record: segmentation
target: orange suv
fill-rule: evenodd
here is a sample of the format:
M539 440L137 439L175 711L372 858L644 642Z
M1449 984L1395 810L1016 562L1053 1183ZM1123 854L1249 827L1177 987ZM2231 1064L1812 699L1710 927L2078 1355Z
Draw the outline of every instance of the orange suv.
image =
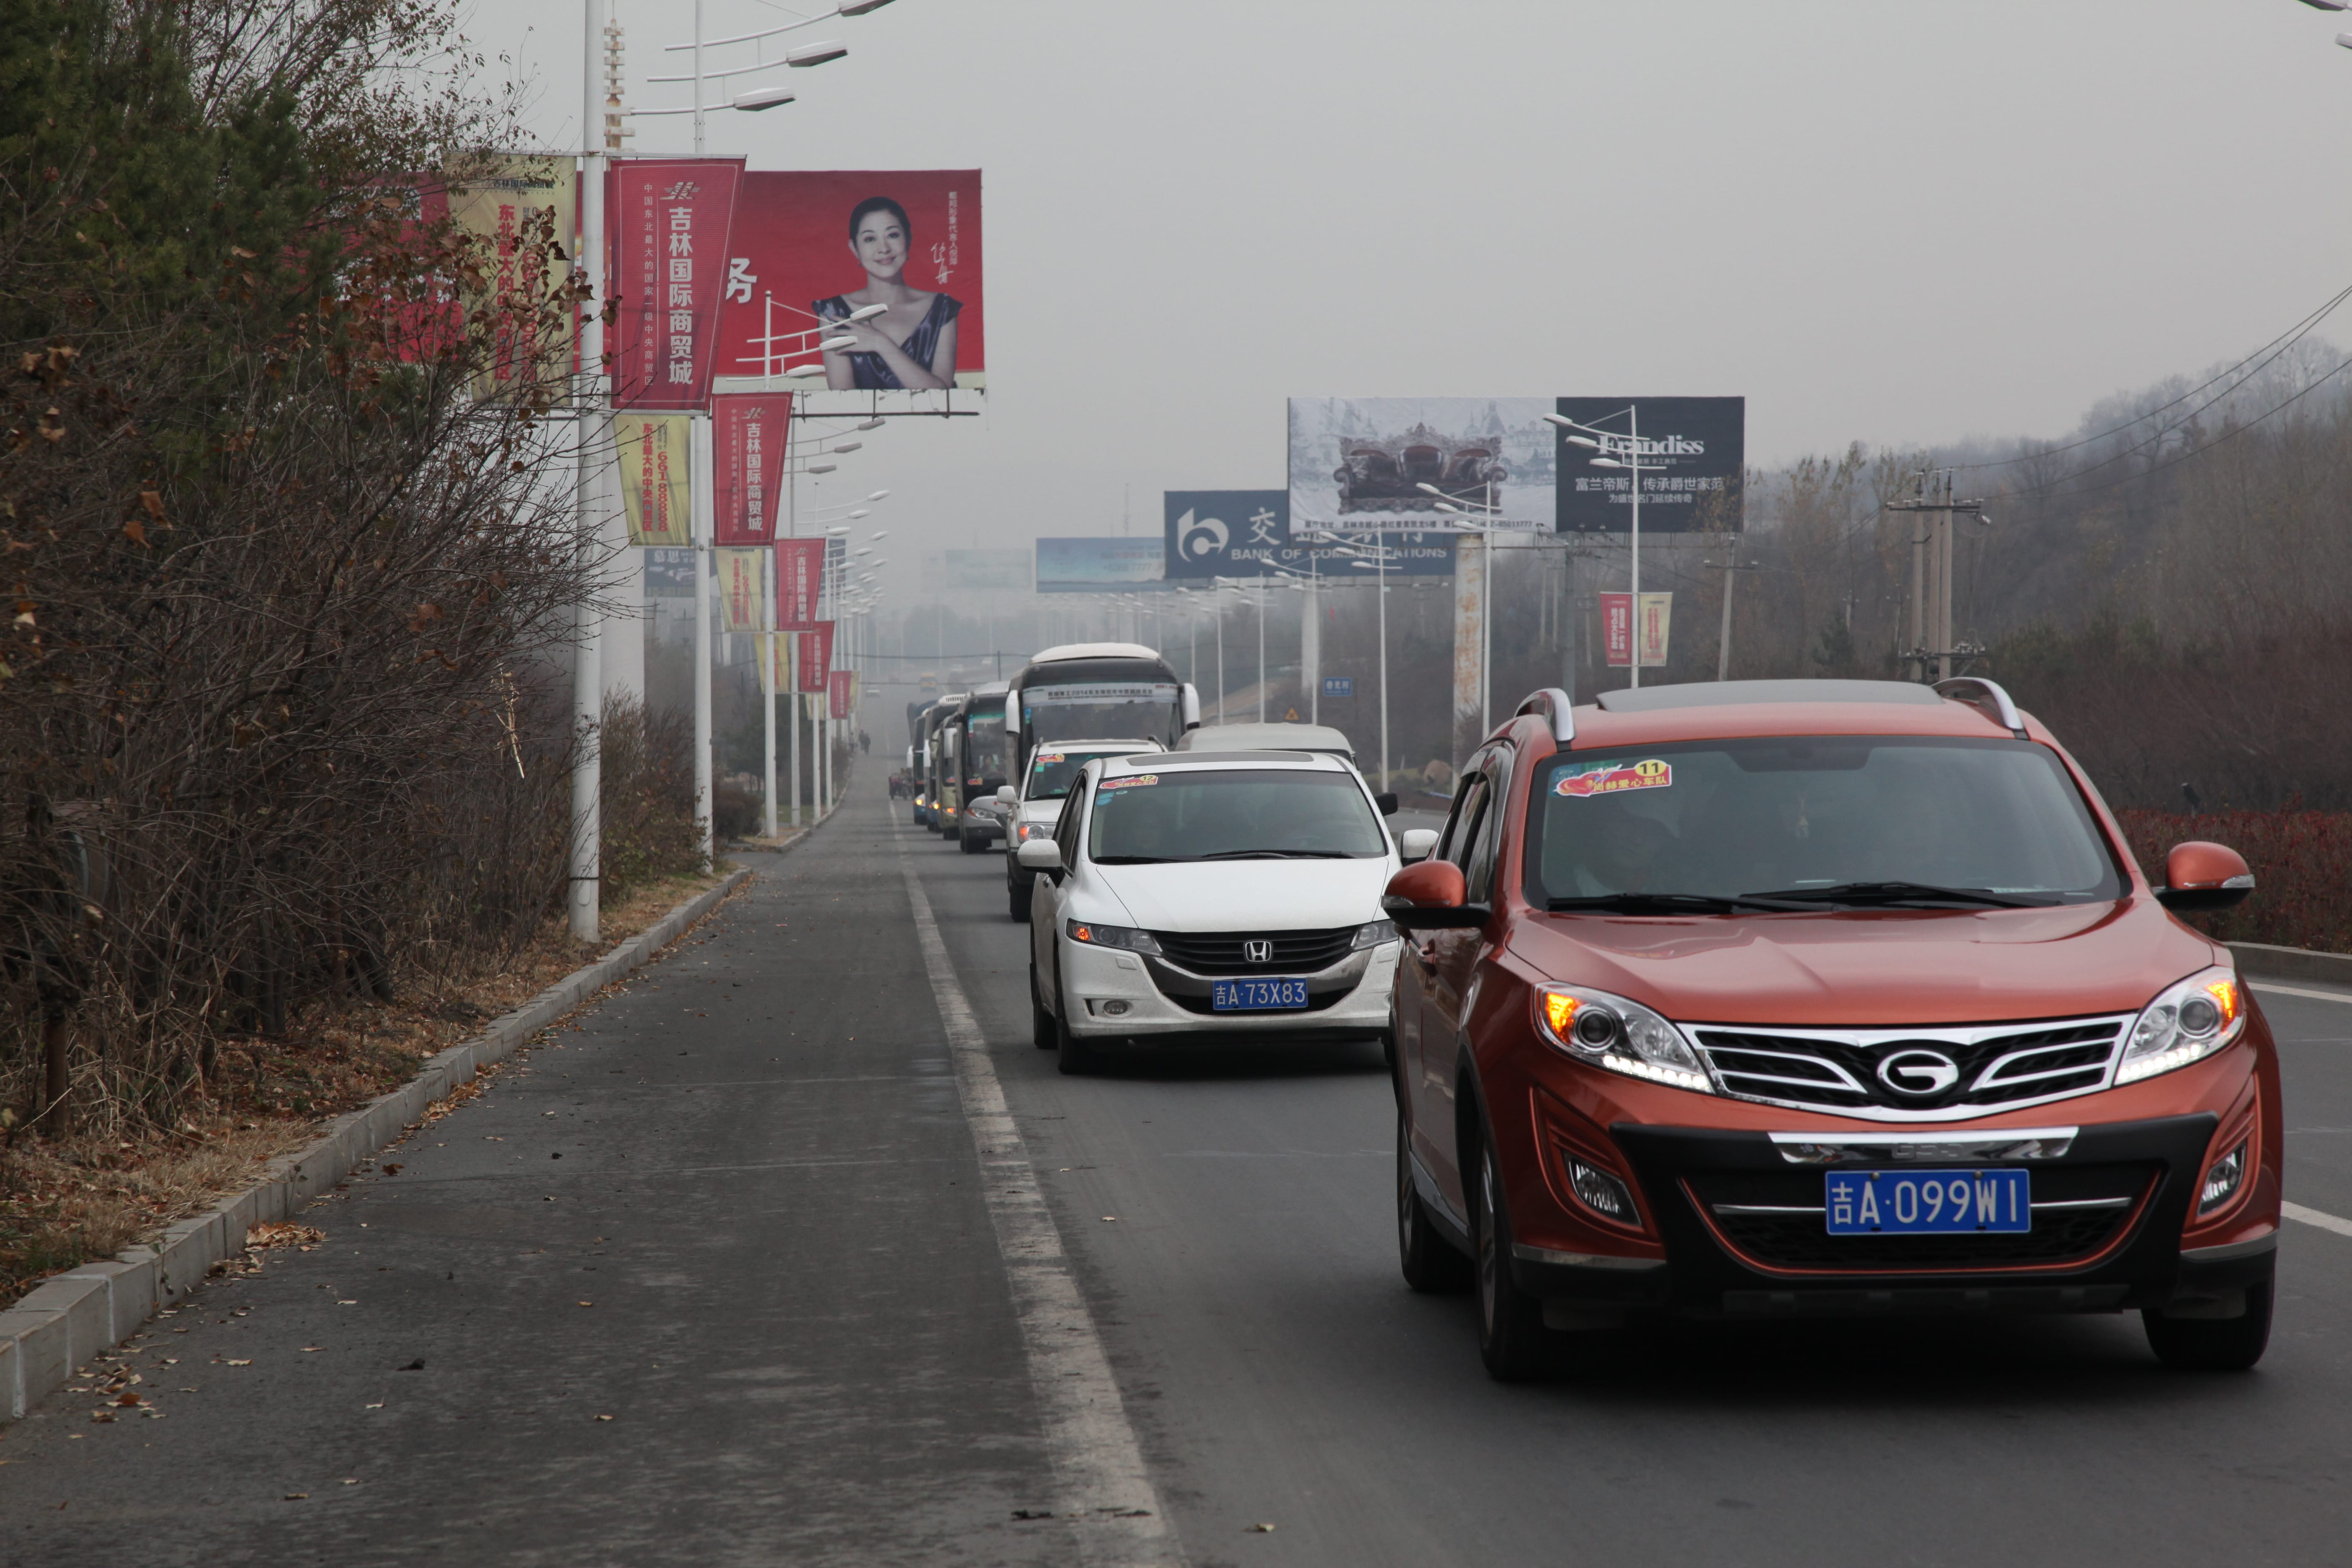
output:
M1482 1357L1499 1379L1535 1373L1555 1331L1607 1327L1641 1310L1727 1317L2140 1310L2155 1354L2175 1367L2251 1367L2267 1345L2281 1193L2280 1078L2273 1041L2225 947L2180 922L2173 910L2227 907L2253 887L2243 859L2219 844L2179 844L2151 887L2090 781L2048 732L1989 680L1935 685L1843 679L1705 683L1611 692L1579 709L1558 690L1535 694L1467 762L1435 854L1392 878L1383 905L1408 939L1394 990L1398 1226L1403 1274L1416 1290L1475 1286Z

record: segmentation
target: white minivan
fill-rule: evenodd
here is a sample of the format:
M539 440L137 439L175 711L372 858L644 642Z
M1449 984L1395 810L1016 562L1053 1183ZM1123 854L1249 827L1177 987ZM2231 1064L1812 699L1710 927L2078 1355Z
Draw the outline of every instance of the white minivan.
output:
M1033 837L1013 851L1021 866L1038 877L1033 892L1031 982L1034 1044L1058 1051L1063 1072L1087 1072L1115 1043L1203 1035L1337 1040L1386 1038L1400 935L1381 911L1381 895L1401 859L1381 816L1396 809L1393 796L1374 797L1357 770L1339 756L1296 752L1147 752L1095 758L1079 770L1050 837Z

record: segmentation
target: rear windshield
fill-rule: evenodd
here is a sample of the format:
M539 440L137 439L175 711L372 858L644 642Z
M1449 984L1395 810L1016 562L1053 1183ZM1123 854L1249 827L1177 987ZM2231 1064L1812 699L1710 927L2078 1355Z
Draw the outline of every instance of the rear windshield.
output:
M1383 857L1389 850L1385 829L1352 774L1303 770L1174 770L1105 778L1095 791L1090 854L1098 864L1132 864L1215 859L1347 858Z
M1528 896L1538 906L1627 894L1732 899L1782 893L1828 904L1884 900L1889 884L1970 890L2028 904L2114 900L2123 886L2116 865L2075 784L2047 748L2023 742L1866 737L1720 741L1564 755L1537 772L1529 816Z
M1032 800L1060 799L1066 796L1080 769L1088 761L1097 756L1128 754L1122 752L1080 751L1063 752L1046 744L1031 757L1025 798Z

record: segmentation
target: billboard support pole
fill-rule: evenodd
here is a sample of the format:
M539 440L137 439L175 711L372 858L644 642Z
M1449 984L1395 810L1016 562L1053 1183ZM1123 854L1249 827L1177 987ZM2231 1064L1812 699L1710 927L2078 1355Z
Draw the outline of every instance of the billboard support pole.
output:
M1301 637L1301 675L1309 695L1309 723L1319 724L1320 659L1319 580L1317 559L1310 545L1309 553L1310 569L1306 593Z
M763 832L771 841L778 836L774 658L776 632L757 639L760 658L763 737ZM773 625L777 588L775 552L772 545L767 552L763 575L765 613L763 616Z
M1627 465L1631 468L1630 571L1632 613L1634 618L1633 641L1629 662L1630 689L1639 689L1642 655L1640 618L1642 604L1640 580L1640 483L1642 472L1638 434L1638 405L1628 409L1629 448Z

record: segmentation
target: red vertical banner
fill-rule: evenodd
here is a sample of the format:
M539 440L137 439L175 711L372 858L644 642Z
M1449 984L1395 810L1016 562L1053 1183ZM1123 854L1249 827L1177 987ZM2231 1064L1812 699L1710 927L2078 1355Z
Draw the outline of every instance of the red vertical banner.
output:
M614 343L614 398L617 408L698 408L705 405L716 364L719 313L743 159L620 159L610 176L607 203L611 291L621 306Z
M775 545L778 604L777 627L785 630L805 630L817 625L826 541L823 538L781 540ZM803 690L816 690L822 688L803 686Z
M831 689L831 667L834 636L834 622L820 621L799 632L799 648L797 663L799 690L804 693L825 694Z
M852 715L852 673L846 670L835 670L830 673L829 694L830 704L829 708L830 717L837 721L849 719Z
M716 503L716 544L760 547L773 542L776 510L781 492L791 400L791 394L716 394L710 397Z
M1606 665L1610 667L1631 667L1633 663L1633 595L1629 593L1603 592L1598 595L1602 621L1602 640Z

